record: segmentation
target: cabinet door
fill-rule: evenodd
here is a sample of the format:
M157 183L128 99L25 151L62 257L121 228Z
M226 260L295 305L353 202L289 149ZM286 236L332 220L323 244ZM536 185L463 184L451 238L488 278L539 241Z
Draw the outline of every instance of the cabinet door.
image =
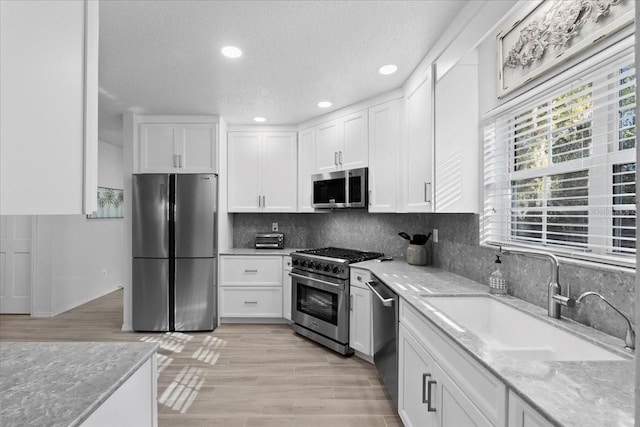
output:
M282 305L283 317L287 320L291 321L292 299L292 279L289 275L292 268L292 261L290 256L283 256L283 262L282 293L283 291Z
M439 427L494 427L485 417L482 413L462 391L449 376L436 365L436 372L434 377L435 383L431 385L432 393L434 388L436 393L432 395L435 402L437 419Z
M428 381L433 380L435 373L435 363L428 354L404 326L400 323L399 330L399 371L398 375L399 385L399 391L398 412L405 427L431 427L436 425L436 412L428 412L428 404L424 402L428 396ZM431 400L430 407L435 409L435 403ZM432 393L435 387L431 385Z
M342 123L343 137L342 146L338 148L338 157L339 169L348 169L364 167L368 166L369 141L368 136L368 110L364 110L352 114L343 118Z
M143 173L169 173L177 171L178 163L179 160L176 153L177 126L173 124L140 124L140 171Z
M295 212L297 208L297 148L295 132L264 132L262 139L261 159L262 167L262 207L264 212Z
M316 126L316 145L315 149L316 173L321 173L334 171L339 169L338 158L338 153L342 148L343 133L342 122L338 120L336 120Z
M312 192L311 175L315 174L315 160L316 156L315 149L315 128L313 127L299 132L298 141L298 212L315 212L311 206Z
M90 213L97 209L98 45L98 2L90 1L35 2L19 1L0 1L0 87L0 215L72 214Z
M434 205L436 212L477 213L479 208L478 169L479 144L478 137L478 92L477 65L456 65L436 83L435 121L435 172L436 176L435 201Z
M400 148L399 117L399 100L394 100L369 109L369 212L397 212L397 205L399 180L398 167L398 155Z
M262 175L261 166L259 159L259 150L261 142L261 134L258 132L229 132L228 139L228 212L256 212L260 210L260 205L259 196L262 194L259 187L259 179Z
M551 427L552 424L540 415L537 411L532 408L521 399L517 395L511 391L509 391L508 427Z
M371 294L371 290L354 287L350 287L350 313L349 336L349 344L351 348L360 352L368 356L372 356L372 321Z
M412 93L407 98L407 135L404 153L404 165L406 176L405 210L409 212L432 212L433 188L433 152L432 119L432 99L431 78L428 78Z
M217 172L216 137L216 130L217 126L214 124L189 124L180 126L177 145L177 153L179 156L179 164L180 172L207 173L213 173Z

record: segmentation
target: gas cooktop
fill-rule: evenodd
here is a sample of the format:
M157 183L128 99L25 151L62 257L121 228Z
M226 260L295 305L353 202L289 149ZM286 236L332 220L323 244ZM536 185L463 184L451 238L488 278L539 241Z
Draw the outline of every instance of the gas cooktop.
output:
M332 247L328 247L322 248L297 251L296 253L335 259L346 261L350 263L360 262L378 258L383 256L383 253L372 252L368 252Z

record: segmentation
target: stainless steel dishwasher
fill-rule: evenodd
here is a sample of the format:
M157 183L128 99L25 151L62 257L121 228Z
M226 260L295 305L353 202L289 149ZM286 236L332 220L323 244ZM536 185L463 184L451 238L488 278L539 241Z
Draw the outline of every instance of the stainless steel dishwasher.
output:
M372 303L373 321L373 337L374 361L377 369L397 409L398 403L398 348L399 306L398 295L383 283L375 280L366 283L373 293Z

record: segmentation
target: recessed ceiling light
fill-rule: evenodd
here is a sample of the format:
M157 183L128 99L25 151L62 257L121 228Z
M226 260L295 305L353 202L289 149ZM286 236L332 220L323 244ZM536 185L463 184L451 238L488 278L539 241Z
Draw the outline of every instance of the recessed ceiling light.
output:
M397 70L397 66L393 64L389 64L387 65L381 66L378 70L379 73L383 75L389 75L395 73Z
M266 118L262 117L254 117L253 121L254 120L256 122L265 122L266 120Z
M319 108L327 108L332 106L332 103L328 101L322 101L317 104Z
M225 56L229 58L237 58L241 56L242 55L242 51L238 48L233 46L226 46L221 49L221 53Z

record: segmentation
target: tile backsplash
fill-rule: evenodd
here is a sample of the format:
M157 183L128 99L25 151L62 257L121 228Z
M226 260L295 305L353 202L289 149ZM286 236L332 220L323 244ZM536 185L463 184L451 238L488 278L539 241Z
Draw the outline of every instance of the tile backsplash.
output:
M234 214L234 247L253 247L256 232L270 231L272 222L278 222L280 231L285 233L285 246L292 248L312 248L330 246L381 252L399 259L406 259L407 241L397 235L401 230L409 234L426 234L435 228L439 230L439 243L428 242L427 248L430 264L487 285L489 276L494 267L494 262L497 251L479 246L479 216L475 214L424 214L416 213L394 214L379 214L356 210L345 210L324 213L294 214ZM633 323L635 308L635 274L567 264L561 264L559 281L565 293L568 285L574 297L587 290L598 292L624 313L630 314ZM502 270L510 285L509 294L543 307L547 307L547 288L550 272L549 261L514 254L502 256ZM578 309L562 308L563 315L623 339L627 325L622 317L597 298L586 299Z

